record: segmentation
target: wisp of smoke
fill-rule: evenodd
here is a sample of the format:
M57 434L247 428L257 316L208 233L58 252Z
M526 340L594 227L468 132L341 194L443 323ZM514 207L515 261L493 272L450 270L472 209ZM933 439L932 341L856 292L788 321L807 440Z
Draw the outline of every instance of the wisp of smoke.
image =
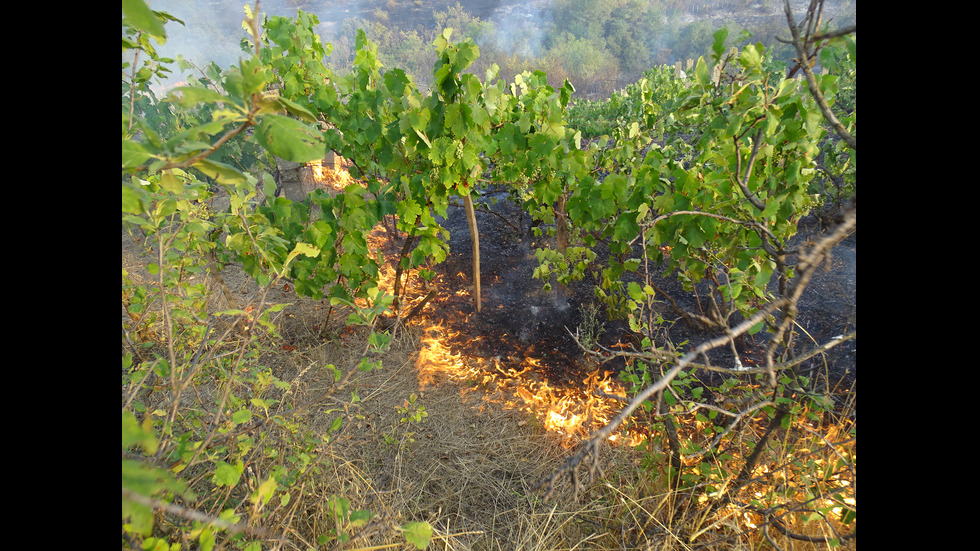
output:
M498 7L490 18L496 30L496 34L493 38L498 49L505 52L525 57L539 57L543 52L543 43L548 28L553 22L551 0L539 0L534 2L525 3L521 2Z

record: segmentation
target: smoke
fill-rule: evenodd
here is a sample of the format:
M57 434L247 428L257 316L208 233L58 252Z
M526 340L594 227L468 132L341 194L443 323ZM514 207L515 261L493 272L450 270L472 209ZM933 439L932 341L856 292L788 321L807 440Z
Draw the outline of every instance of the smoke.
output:
M494 25L496 32L493 38L497 49L504 52L525 57L538 57L543 53L546 34L553 21L551 5L552 0L538 0L530 2L514 2L507 5L496 7L489 19Z
M152 9L166 12L183 21L184 25L173 22L166 24L168 39L158 50L163 57L175 58L178 54L201 67L212 61L224 69L238 62L243 55L239 42L246 37L242 24L245 14L243 6L247 3L254 8L254 1L242 0L147 0ZM547 32L553 21L551 8L553 0L533 0L529 2L517 0L471 0L460 2L477 17L491 20L496 34L490 39L496 48L507 53L533 57L543 53L543 45ZM336 39L340 24L347 19L365 17L378 3L365 0L263 0L258 8L265 15L295 17L297 9L316 14L320 21L320 35L326 42Z
M170 22L166 24L167 42L157 47L160 57L176 59L178 55L202 69L212 61L224 70L236 64L247 55L241 51L241 40L248 36L242 26L245 15L244 7L247 3L254 10L254 0L146 0L153 10L166 12L185 23ZM348 18L362 17L364 11L363 2L351 0L263 0L258 7L262 15L295 17L297 10L316 14L320 20L319 33L324 40L333 35L340 22ZM173 75L160 85L163 90L187 79L188 75L201 76L195 68L181 71L173 64Z
M242 25L245 15L244 4L254 8L254 0L146 0L152 9L168 13L185 23L166 23L167 42L157 48L161 57L176 59L178 55L203 70L206 65L214 61L222 70L237 64L245 55L241 48L241 41L247 37ZM494 30L493 36L482 38L481 47L492 47L499 51L524 57L536 57L544 53L544 40L553 20L551 7L553 0L533 0L529 2L517 0L463 0L464 9L471 10L474 16L492 22ZM258 8L263 15L294 17L298 10L316 14L320 22L318 32L325 42L336 42L341 24L345 19L364 18L379 3L366 0L262 0ZM190 76L202 76L197 69L181 70L173 63L171 76L154 88L159 93L184 81ZM441 3L435 3L431 9L441 9Z
M547 37L555 27L554 0L310 0L262 0L259 7L261 13L270 16L295 17L297 10L316 14L321 23L317 31L323 40L337 45L341 24L346 19L369 18L374 10L391 11L390 26L404 26L406 31L411 31L431 17L432 12L444 10L458 2L473 16L493 24L493 35L480 37L480 47L529 58L541 58L545 54ZM166 25L169 40L157 49L163 57L176 58L178 54L201 68L212 61L225 70L247 55L241 51L240 42L247 36L242 27L245 3L254 7L254 0L147 0L152 9L168 12L186 24L170 23ZM705 52L712 35L705 30L704 22L713 22L732 11L720 8L708 11L714 4L705 0L689 3L696 14L674 8L657 14L657 21L648 31L640 29L639 38L645 41L653 62L666 63L673 59L693 58ZM781 8L772 3L759 3L740 10L743 20L761 21L767 17L772 18L778 33L785 30ZM853 20L857 0L828 0L827 10L840 23ZM193 69L171 76L162 88L167 88L197 72ZM696 32L688 32L691 22L702 23ZM668 2L652 2L660 7Z

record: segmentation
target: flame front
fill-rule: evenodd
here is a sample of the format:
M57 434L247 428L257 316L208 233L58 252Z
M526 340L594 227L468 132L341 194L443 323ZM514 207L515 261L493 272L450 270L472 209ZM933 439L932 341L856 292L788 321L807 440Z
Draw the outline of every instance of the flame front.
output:
M312 171L315 182L320 186L335 192L341 192L349 185L358 182L349 173L345 168L339 167L335 169L329 168L321 158L320 160L310 161L307 165Z
M593 431L606 425L623 405L614 397L623 394L608 372L591 374L583 380L580 388L555 388L541 377L537 369L539 360L526 357L520 364L520 368L505 367L499 358L466 357L451 350L447 344L460 335L438 324L429 327L422 338L422 345L417 362L418 379L422 388L438 383L441 378L464 384L467 389L482 391L484 400L531 414L538 419L546 430L562 435L564 445L569 446L590 436ZM633 444L639 443L641 436L635 435L627 439ZM620 441L619 435L613 435L609 440Z

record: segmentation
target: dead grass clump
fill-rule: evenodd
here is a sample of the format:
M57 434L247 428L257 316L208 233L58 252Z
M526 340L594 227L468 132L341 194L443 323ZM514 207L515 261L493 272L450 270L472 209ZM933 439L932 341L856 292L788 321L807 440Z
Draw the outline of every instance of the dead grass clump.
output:
M346 446L334 446L339 460L363 475L366 486L353 497L392 526L414 520L428 521L436 531L436 549L500 549L531 548L524 544L514 548L516 542L533 539L540 526L525 526L527 517L545 509L531 489L561 458L563 451L556 437L519 422L518 413L482 403L478 396L461 397L461 387L448 383L421 389L414 367L416 351L408 345L390 350L382 359L385 369L360 375L352 387L359 400L350 408L350 439ZM385 545L393 540L392 532L380 532L358 539L358 545ZM407 405L428 414L419 421L405 421ZM413 394L417 397L413 405L407 403Z

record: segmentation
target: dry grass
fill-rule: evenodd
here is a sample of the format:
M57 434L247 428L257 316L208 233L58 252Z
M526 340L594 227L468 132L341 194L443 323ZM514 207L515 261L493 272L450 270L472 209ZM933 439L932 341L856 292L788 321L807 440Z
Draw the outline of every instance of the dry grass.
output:
M281 287L270 292L269 301L291 303L276 319L281 340L265 342L264 364L291 387L278 396L282 410L326 395L299 421L311 431L323 434L338 415L344 418L343 430L329 443L318 448L319 476L305 479L293 492L289 507L281 507L266 522L273 535L266 539L273 549L306 549L315 546L316 537L334 527L329 506L331 496L346 496L353 509L368 509L374 514L370 524L353 532L354 539L344 544L334 543L319 549L409 549L397 529L406 522L427 521L435 531L429 549L461 551L478 550L619 550L634 549L687 550L716 539L719 543L707 548L740 550L772 548L757 531L746 532L735 512L703 518L685 496L668 491L639 466L640 453L624 446L602 447L603 477L592 481L574 502L567 482L547 503L536 490L539 483L558 468L570 454L560 435L548 432L538 419L488 400L461 381L444 378L422 385L416 365L422 334L420 327L400 327L389 350L381 357L383 369L354 375L344 389L333 393L334 375L326 367L329 363L345 371L355 367L363 351L365 329L345 326L345 312L330 309L327 303L301 298ZM259 289L233 267L225 272L224 280L241 305L255 300ZM428 415L420 422L403 422L405 403L413 393ZM124 266L137 278L139 261L124 239ZM825 549L826 545L796 543L778 539L781 549ZM225 308L215 287L214 308ZM255 465L265 473L272 466Z
M682 495L668 491L639 467L641 453L622 446L602 448L604 477L593 481L575 502L568 482L550 502L543 502L536 486L571 455L561 435L547 432L540 421L504 406L458 381L443 378L427 385L421 384L416 366L421 329L409 328L397 332L395 344L382 359L384 369L359 375L349 389L361 399L355 406L347 405L345 430L325 458L332 477L310 501L322 503L328 493L347 495L353 507L372 510L378 521L343 549L369 549L402 541L394 527L410 521L426 520L436 529L431 549L450 550L694 549L688 539L697 532L697 543L723 539L713 549L760 549L762 536L752 532L724 540L746 529L734 510L704 519ZM306 365L355 365L359 350L339 340L299 349L283 361L295 371ZM294 387L302 390L299 402L322 391L325 379L312 370L294 381ZM400 409L413 392L428 415L421 423L400 423ZM306 420L314 430L325 430L336 414L321 413ZM291 323L283 323L283 337L303 341L302 335L290 335ZM295 313L292 331L300 327L303 314ZM796 544L783 549L826 548ZM356 334L347 339L358 343Z
M417 329L403 330L399 339L382 360L384 369L359 375L351 387L361 400L347 411L348 425L340 440L330 446L330 463L333 467L335 490L351 499L353 507L370 509L389 527L416 520L428 521L435 529L434 549L556 549L576 547L565 542L570 538L584 540L594 537L574 522L571 514L558 511L556 504L543 504L532 488L565 457L560 437L546 432L519 414L486 402L457 383L447 380L422 388L415 369L417 354ZM326 345L307 351L312 364L353 365L354 357L341 358L342 347ZM420 423L402 423L400 409L414 392L428 416ZM399 540L391 530L379 530L356 540L351 548L388 544ZM323 430L333 419L333 415L322 414L309 419L312 428ZM321 390L314 384L305 386L306 395L314 395Z

